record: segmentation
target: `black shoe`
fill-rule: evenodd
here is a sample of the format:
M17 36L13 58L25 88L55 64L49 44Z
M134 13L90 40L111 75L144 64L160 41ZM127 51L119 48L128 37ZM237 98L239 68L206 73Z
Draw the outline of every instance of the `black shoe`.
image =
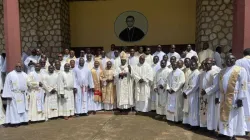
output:
M230 137L229 140L235 140L237 139L233 136L234 137Z

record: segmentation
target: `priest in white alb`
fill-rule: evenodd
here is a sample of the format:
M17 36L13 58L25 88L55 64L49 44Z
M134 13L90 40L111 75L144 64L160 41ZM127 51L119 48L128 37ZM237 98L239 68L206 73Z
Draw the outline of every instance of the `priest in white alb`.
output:
M177 61L182 58L180 57L179 53L176 52L175 49L176 48L175 45L171 45L170 52L167 54L169 59L170 58L173 56L175 56Z
M137 64L131 72L133 77L135 80L135 107L136 111L143 112L148 112L151 110L150 103L150 83L152 83L153 79L153 74L151 66L146 63L145 62L145 57L143 54L139 59L139 63Z
M183 101L182 88L185 82L185 76L183 72L183 71L178 68L177 67L177 62L172 62L171 65L173 70L171 72L168 77L168 84L169 86L167 90L168 94L167 112L166 114L167 120L171 121L176 122L182 121L183 117Z
M29 56L25 59L24 64L26 66L27 70L27 74L28 74L33 71L34 71L35 64L38 63L36 53L36 49L32 50L32 55Z
M217 128L216 117L218 120L216 113L216 109L217 109L215 105L216 92L215 87L216 85L214 80L219 71L212 69L213 63L211 58L207 58L204 63L205 65L206 71L202 78L201 83L200 90L201 88L201 97L200 104L202 108L200 109L202 110L200 115L201 119L200 124L201 122L201 127L206 126L208 130L217 130Z
M60 63L60 70L63 71L64 70L64 66L66 62L66 60L63 60L63 58L62 54L58 54L58 59Z
M153 74L153 80L150 84L151 88L150 92L151 96L150 94L151 98L150 96L151 108L151 110L156 110L156 94L157 94L154 89L155 89L154 80L155 82L156 74L161 67L160 63L159 62L159 58L158 56L154 56L153 59L153 64L151 65ZM146 59L145 60L146 62Z
M197 51L196 53L193 49L192 51L192 47L189 43L189 45L187 45L186 54L186 58L187 58L191 59L194 55L195 56L198 58Z
M218 75L216 79L216 88L219 90L220 94L219 98L220 104L220 108L219 129L219 134L221 134L229 138L226 139L236 139L233 137L238 136L244 136L247 129L244 112L244 101L246 97L246 94L249 94L247 90L247 73L245 69L236 65L235 64L236 59L233 55L229 54L226 58L226 65L227 67L222 70L221 71Z
M15 68L16 69L12 71L7 75L6 80L4 86L2 97L7 99L6 118L5 123L7 124L9 123L14 125L29 121L28 114L28 97L27 92L28 88L27 83L27 75L23 72L22 71L22 67L21 63L17 63Z
M244 68L245 68L245 69L247 73L247 89L249 94L245 94L246 98L244 98L243 102L243 106L244 110L245 118L247 126L247 131L250 132L250 48L248 48L243 51L243 53L244 57L242 59L238 59L236 62L236 65L240 66Z
M91 72L88 68L89 67L84 67L84 59L80 57L78 67L75 68L74 73L74 80L75 78L74 84L74 88L76 88L77 92L75 95L75 112L77 115L84 114L82 113L87 114L88 112L88 91L91 90L93 91L94 89L94 85Z
M135 51L132 47L130 50L130 56L128 58L128 63L127 61L128 65L129 65L133 67L138 64L139 60L139 57L135 56Z
M154 64L153 63L153 55L151 55L151 50L148 46L145 51L145 62L149 64L150 65Z
M85 63L84 66L90 70L94 67L94 59L92 57L94 56L91 54L87 54L87 58Z
M116 50L114 52L115 57L112 63L113 68L115 69L121 65L121 61L120 57L119 52L120 51Z
M70 64L68 63L66 63L64 67L64 71L62 72L61 73L58 78L58 82L59 86L58 90L58 94L60 98L59 99L59 115L64 117L65 121L66 119L67 121L70 116L74 116L75 111L74 104L75 106L74 95L77 91L74 87L74 76L72 71L70 71Z
M154 80L154 89L156 96L156 113L160 116L156 116L156 118L160 117L161 116L166 115L167 105L167 97L168 93L167 90L169 86L168 83L168 77L171 71L167 66L166 68L166 63L168 63L164 60L163 59L160 63L161 68L156 72ZM165 116L164 117L165 119Z
M45 106L44 104L45 112L45 116L46 120L53 118L55 118L59 116L58 113L59 109L58 108L58 74L54 72L54 68L53 66L49 66L48 69L48 74L44 76L44 87L46 96L45 97Z
M166 54L162 51L162 49L161 45L158 45L157 47L157 51L152 55L154 56L158 56L160 60L162 60L164 55Z
M79 63L79 59L82 58L86 61L85 58L86 58L85 55L85 51L83 50L80 51L80 55L77 59L76 57L75 63L76 67Z
M40 71L40 64L38 63L39 64L35 64L35 71L29 73L28 76L28 81L27 81L29 89L28 91L29 93L29 113L28 111L29 116L29 120L33 122L37 121L41 121L45 120L45 116L44 101L45 94L44 85L44 76Z
M203 45L202 51L198 53L199 62L203 62L205 59L210 58L214 58L214 52L210 49L209 48L209 43L208 42L204 42Z
M183 90L184 103L183 112L184 112L183 119L183 124L188 124L192 127L191 128L199 126L199 77L200 73L198 69L198 65L196 61L192 61L191 60L190 65L191 72L186 79L186 81Z
M75 52L72 50L70 50L70 54L68 58L66 59L66 63L70 63L71 59L72 60L76 61Z
M104 70L106 68L107 62L111 60L111 58L110 60L107 56L106 58L106 54L105 51L101 51L101 56L99 60L99 65L101 66L99 66L101 70ZM95 58L95 60L96 60L96 59Z
M127 109L128 109L134 106L134 102L133 87L133 82L128 65L127 64L127 57L126 53L122 52L120 55L121 59L121 66L118 67L115 71L114 77L115 77L117 82L116 84L117 102L117 108L122 110Z

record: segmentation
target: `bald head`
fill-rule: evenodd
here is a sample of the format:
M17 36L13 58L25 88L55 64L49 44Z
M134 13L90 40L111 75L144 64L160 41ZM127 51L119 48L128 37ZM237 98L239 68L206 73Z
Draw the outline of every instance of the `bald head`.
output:
M177 62L173 62L172 64L171 62L172 69L175 70L176 70L178 65Z
M159 57L157 55L153 57L153 63L156 64L159 62Z
M209 47L209 46L208 42L204 42L203 45L203 50L207 50Z
M246 48L248 49L245 49L243 53L245 57L246 56L249 56L250 54L250 48Z
M15 67L16 72L22 72L22 64L19 62L18 62Z
M41 67L45 67L46 63L46 60L43 58L42 57L39 61L39 62L41 66Z
M141 55L139 59L139 63L142 64L144 64L145 60L145 55Z
M53 73L54 71L54 66L50 65L48 68L49 73Z
M230 54L229 53L226 57L226 63L227 67L231 67L231 66L235 65L236 57L234 55Z
M107 63L107 69L111 69L112 67L112 63L113 62L109 61Z
M178 68L181 68L179 69L183 68L184 62L182 60L178 60L177 63Z
M79 61L79 66L83 67L85 62L84 59L85 58L80 58Z
M173 53L175 52L175 47L176 49L175 45L171 45L171 47L170 52Z
M162 51L162 48L160 44L159 46L158 44L157 49L158 52Z
M176 58L177 57L173 56L170 58L170 62L172 65L172 63L176 62Z
M192 50L192 46L190 45L191 44L187 45L187 52L190 52Z
M36 72L40 72L41 67L39 63L36 63L35 66L35 70Z
M212 69L213 63L212 58L207 58L205 61L204 65L206 70L206 71L210 71Z
M70 68L70 64L68 63L67 62L64 66L64 70L65 72L69 72Z

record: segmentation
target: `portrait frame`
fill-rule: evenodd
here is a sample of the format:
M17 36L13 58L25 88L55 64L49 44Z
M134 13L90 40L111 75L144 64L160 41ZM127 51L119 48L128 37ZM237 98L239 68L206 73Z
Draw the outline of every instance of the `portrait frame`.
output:
M128 10L119 14L116 18L114 22L114 32L117 38L121 41L128 43L132 43L142 41L144 39L148 32L148 20L145 15L140 12L133 10ZM129 37L127 38L131 38L129 40L123 39L120 38L120 36L121 32L127 28L128 28L128 25L126 25L126 20L128 16L133 16L134 18L134 26L132 27L135 27L142 31L144 33L143 37L140 36L136 38L136 37Z

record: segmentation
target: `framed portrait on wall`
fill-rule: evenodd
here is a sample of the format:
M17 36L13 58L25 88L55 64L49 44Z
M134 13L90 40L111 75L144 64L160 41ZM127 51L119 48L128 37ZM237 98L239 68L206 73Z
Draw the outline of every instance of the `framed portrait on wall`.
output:
M142 13L135 11L128 11L121 13L116 19L114 26L115 33L117 37L121 40L125 42L136 42L142 40L146 35L148 31L148 23L147 19Z

